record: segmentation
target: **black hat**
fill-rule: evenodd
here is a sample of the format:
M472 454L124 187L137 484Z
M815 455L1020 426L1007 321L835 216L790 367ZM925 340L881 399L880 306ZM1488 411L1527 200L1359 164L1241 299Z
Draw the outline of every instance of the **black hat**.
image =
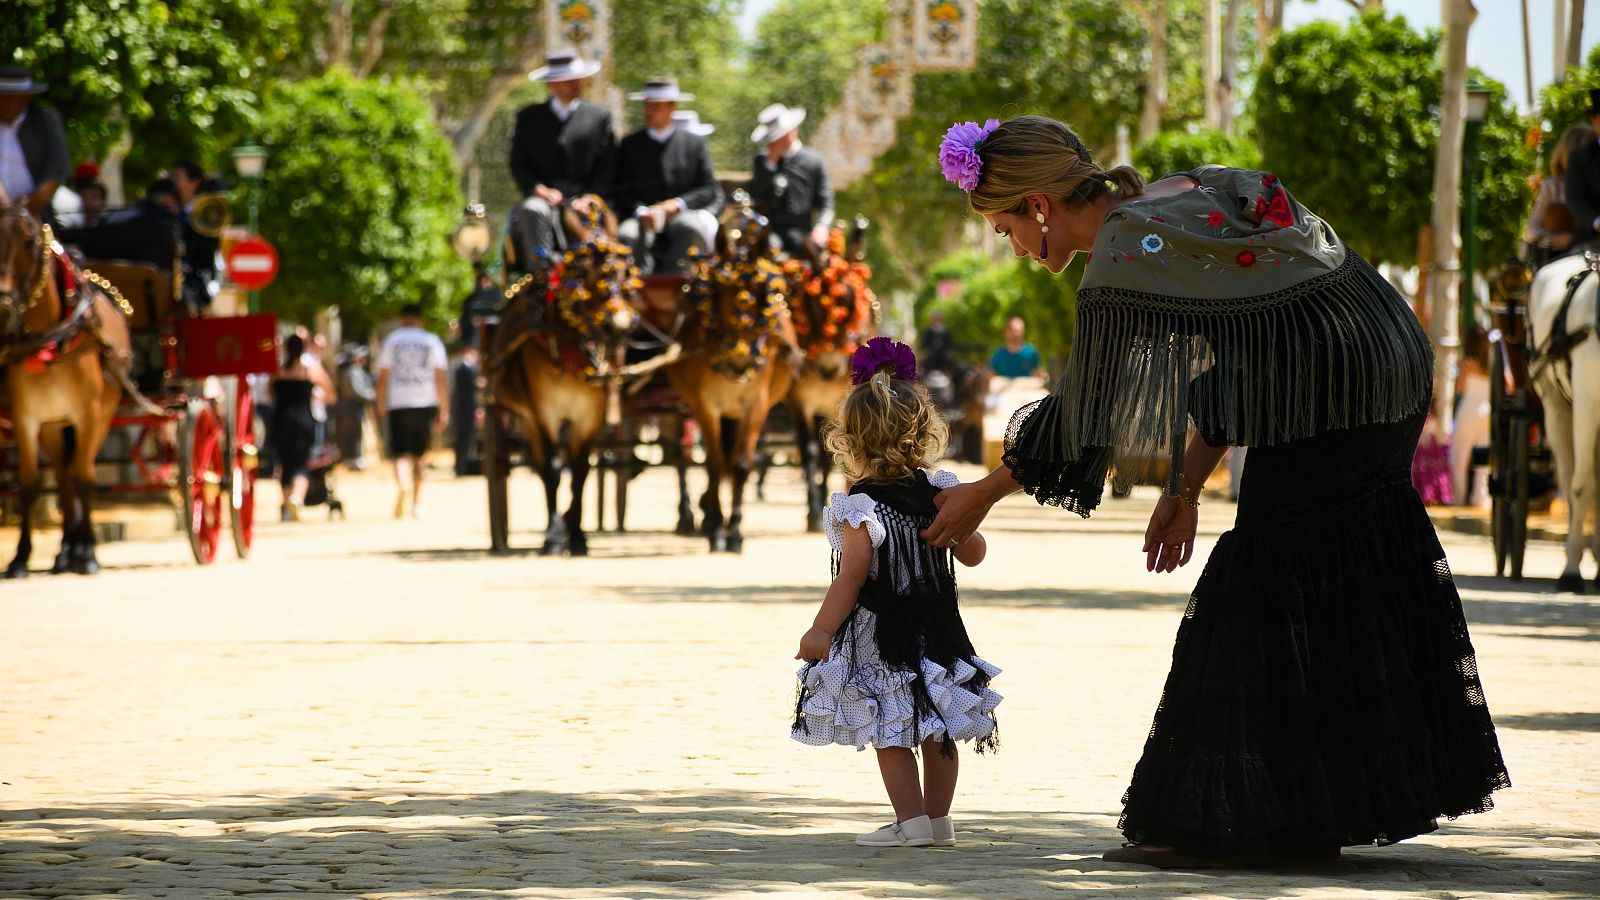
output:
M30 95L43 93L47 90L47 85L34 81L31 73L27 68L19 66L0 67L0 94L25 94Z

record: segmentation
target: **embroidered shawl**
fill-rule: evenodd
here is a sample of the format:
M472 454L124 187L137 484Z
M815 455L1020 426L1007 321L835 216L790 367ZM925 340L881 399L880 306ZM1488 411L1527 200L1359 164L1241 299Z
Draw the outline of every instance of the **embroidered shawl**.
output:
M1078 293L1075 344L1053 395L1018 412L1008 430L1005 461L1030 495L1086 516L1097 505L1109 466L1140 480L1170 460L1166 491L1177 492L1189 422L1214 445L1266 446L1306 438L1323 431L1398 420L1424 409L1431 391L1433 351L1415 316L1399 293L1341 241L1329 224L1297 202L1273 174L1211 166L1184 173L1198 188L1175 195L1131 201L1110 211L1098 234Z

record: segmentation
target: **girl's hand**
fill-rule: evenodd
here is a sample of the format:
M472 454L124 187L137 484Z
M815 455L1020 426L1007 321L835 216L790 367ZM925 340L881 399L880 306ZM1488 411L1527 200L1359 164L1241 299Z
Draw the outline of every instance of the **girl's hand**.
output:
M811 627L802 637L795 659L811 662L827 662L831 646L832 634L819 627Z
M1198 522L1198 509L1172 496L1163 496L1155 507L1145 535L1144 550L1147 555L1147 571L1166 573L1186 564L1192 557Z

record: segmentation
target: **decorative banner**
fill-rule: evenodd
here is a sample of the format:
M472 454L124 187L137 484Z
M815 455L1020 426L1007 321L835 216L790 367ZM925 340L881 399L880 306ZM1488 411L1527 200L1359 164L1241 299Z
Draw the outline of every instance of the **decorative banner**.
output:
M600 61L605 68L601 76L608 81L611 65L611 23L610 0L545 0L547 49L571 47L583 58Z
M912 32L917 70L921 71L970 70L976 66L978 21L978 0L913 0Z
M888 45L875 44L860 48L858 67L851 80L856 86L855 100L860 115L901 117L911 114L913 98L913 73L909 64L897 62Z
M893 146L896 140L896 120L889 116L868 116L861 114L843 117L843 146L853 149L859 149L874 156Z
M886 12L886 46L894 63L905 70L909 78L915 67L915 50L910 19L910 0L888 0Z
M843 120L838 111L832 111L818 123L809 141L811 148L831 163L830 157L836 157L843 145Z

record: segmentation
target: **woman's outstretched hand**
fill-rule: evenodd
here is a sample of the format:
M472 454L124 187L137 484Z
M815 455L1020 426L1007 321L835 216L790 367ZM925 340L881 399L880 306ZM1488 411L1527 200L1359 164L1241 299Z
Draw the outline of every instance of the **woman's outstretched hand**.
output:
M1198 510L1173 496L1168 495L1161 498L1154 509L1145 535L1144 550L1147 555L1147 571L1166 573L1188 563L1193 553L1198 521Z
M929 527L921 532L921 536L928 544L938 547L953 547L977 531L995 502L983 481L953 486L942 490L933 499L939 511Z

